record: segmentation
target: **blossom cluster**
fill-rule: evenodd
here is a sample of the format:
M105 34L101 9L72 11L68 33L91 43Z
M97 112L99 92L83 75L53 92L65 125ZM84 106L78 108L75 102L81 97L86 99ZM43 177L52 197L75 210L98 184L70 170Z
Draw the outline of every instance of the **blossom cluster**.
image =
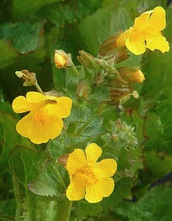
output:
M113 159L104 159L98 162L97 161L102 154L102 150L96 143L91 143L86 147L85 152L81 149L75 149L69 156L67 160L66 167L70 179L70 183L66 191L67 198L72 201L80 200L84 198L90 203L96 203L101 201L104 197L108 197L113 191L115 186L113 176L117 169L117 162ZM63 127L63 119L68 117L70 114L72 106L72 99L68 97L62 96L61 97L37 92L27 92L26 97L20 96L14 99L12 106L15 113L21 113L30 112L18 122L16 126L17 132L24 137L28 138L35 144L47 143L50 139L54 139L61 134ZM156 49L164 53L169 51L169 44L164 36L162 36L161 31L166 27L165 10L161 7L157 7L153 10L145 12L135 19L134 25L127 30L121 33L115 40L114 44L116 48L124 47L135 55L139 55L145 52L147 48L153 51ZM145 78L143 73L137 69L136 71L130 68L123 68L117 69L125 81L132 82L142 82ZM66 54L60 50L56 50L54 60L56 68L64 68L70 66L72 63L70 54ZM80 60L84 61L82 55Z

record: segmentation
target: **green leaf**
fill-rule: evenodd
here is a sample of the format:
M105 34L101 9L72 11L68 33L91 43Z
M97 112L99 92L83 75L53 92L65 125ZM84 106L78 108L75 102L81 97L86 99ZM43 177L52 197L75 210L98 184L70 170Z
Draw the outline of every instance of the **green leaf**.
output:
M1 143L2 151L1 149L0 162L0 167L2 171L8 168L8 158L11 150L17 145L25 145L30 147L31 145L31 144L27 139L20 136L16 131L16 125L18 120L19 120L17 115L11 114L12 110L10 106L4 103L1 103L1 108L0 108L2 111L0 111L1 134L0 134L3 141L3 143ZM6 112L5 112L2 110L6 110Z
M37 22L33 24L27 22L25 23L12 23L4 24L0 29L0 38L2 38L4 39L12 42L12 47L18 51L22 54L25 54L34 51L37 47L38 43L40 40L39 33L40 35L40 32L41 28L42 30L43 24L42 22Z
M37 0L38 1L30 0L23 1L21 0L14 0L13 3L14 17L18 19L20 18L21 19L24 17L28 16L28 15L33 13L35 11L39 9L43 6L44 6L57 2L61 1L59 0L43 0L45 1Z
M55 170L57 170L57 166L56 168L52 168L55 167L49 163L48 164L44 170L39 174L38 175L33 181L28 184L28 187L30 191L39 196L46 197L53 199L61 197L62 199L62 193L61 195L62 189L61 187L60 189L60 183L58 179L56 173L55 175Z
M0 52L1 50L0 57L0 69L5 68L5 67L10 65L10 64L14 63L16 58L18 57L18 53L14 50L6 40L2 39L0 39Z
M146 162L146 167L150 170L153 175L152 178L156 179L161 177L167 174L167 173L172 171L172 157L167 155L163 153L157 153L154 151L148 151L144 152L144 154L146 157L145 164Z
M112 35L118 31L122 29L125 30L129 28L132 24L132 22L131 17L129 13L129 9L121 3L117 1L116 1L112 4L111 4L104 8L98 10L92 15L83 20L80 25L80 31L81 37L86 47L86 51L87 51L95 56L98 52L99 45L105 40Z
M165 153L161 153L153 151L146 151L144 152L145 160L145 166L146 170L141 171L140 175L141 179L141 182L139 186L137 186L135 193L135 195L139 198L144 195L144 194L148 187L149 187L159 179L166 175L167 174L172 171L172 169L171 156L166 155Z
M93 217L97 216L103 212L103 208L101 204L102 203L92 204L91 204L85 201L79 201L81 202L77 202L77 204L75 206L75 212L77 216L80 219L78 220L83 220L85 218L89 216Z
M132 208L128 212L129 221L141 221L145 220L150 221L159 221L163 220L164 221L168 221L172 219L171 209L171 205L172 189L170 186L158 186L146 194L143 198L139 200L137 204L134 204Z
M13 199L11 198L12 199L5 200L1 200L0 203L0 220L5 220L5 217L7 221L8 219L6 218L10 217L8 218L12 217L11 218L15 216L16 204L14 197Z
M39 154L35 151L29 148L20 146L18 146L11 152L9 160L11 170L12 170L19 181L24 187L26 187L28 183L32 181L37 175L38 169L39 166L40 168L42 164L43 165L44 162L41 161L45 160L45 154L41 153Z

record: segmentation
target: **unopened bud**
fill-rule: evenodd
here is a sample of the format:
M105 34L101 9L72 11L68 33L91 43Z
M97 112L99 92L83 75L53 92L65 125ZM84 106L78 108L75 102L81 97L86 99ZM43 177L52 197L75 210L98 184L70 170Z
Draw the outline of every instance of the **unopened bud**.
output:
M145 79L144 75L138 67L134 67L126 66L127 67L122 67L117 69L120 75L123 79L129 83L133 83L136 82L140 83L144 81Z
M78 61L84 66L88 68L88 69L92 69L96 67L95 66L94 57L88 53L82 50L83 51L79 51L80 56L77 56Z
M70 54L66 54L63 50L55 50L54 60L55 64L56 67L59 68L64 68L68 66L71 66L72 62L71 60L71 56Z

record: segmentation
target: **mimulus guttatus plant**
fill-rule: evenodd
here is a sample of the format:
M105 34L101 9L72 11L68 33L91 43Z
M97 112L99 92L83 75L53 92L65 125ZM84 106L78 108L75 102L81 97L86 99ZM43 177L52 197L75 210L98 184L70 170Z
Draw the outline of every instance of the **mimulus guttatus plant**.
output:
M166 26L166 18L165 20L166 15L165 11L161 6L154 8L154 10L152 10L145 12L135 19L134 26L130 28L124 32L116 39L116 43L118 47L120 47L126 45L127 49L133 53L137 55L141 54L145 52L147 48L153 51L156 49L159 50L164 53L169 51L169 44L166 40L166 38L162 36L161 32Z
M105 159L97 163L98 158L102 155L102 150L96 143L91 143L86 147L85 152L81 149L75 149L73 153L70 154L67 161L67 170L69 174L70 178L70 184L67 190L66 194L68 199L72 201L76 201L85 198L90 203L96 203L102 201L103 197L107 197L113 192L114 188L114 181L111 177L115 174L117 167L117 162L113 159Z
M114 192L116 199L111 196L112 201L117 199L120 191L122 190L119 180L125 178L135 178L139 169L143 166L141 157L143 156L142 149L137 148L140 151L134 152L138 144L134 131L135 128L124 128L119 123L119 128L115 121L120 121L115 118L122 118L121 112L125 114L123 105L131 96L136 99L140 96L134 89L135 84L139 83L143 83L146 77L139 66L133 66L128 62L125 67L122 62L129 58L132 52L133 56L143 54L147 48L154 52L155 48L163 53L169 51L169 43L161 33L166 26L166 15L165 10L159 6L152 10L142 13L139 17L135 18L134 25L124 32L118 31L103 42L98 51L97 56L94 56L82 50L77 58L81 65L77 67L74 64L70 53L68 54L62 50L55 50L54 57L54 65L58 70L54 86L62 93L68 95L59 97L52 91L44 93L38 84L35 73L24 70L15 72L17 76L25 81L23 86L35 86L39 92L29 92L25 96L19 96L13 100L12 106L15 113L22 113L29 112L16 124L16 129L19 134L36 144L46 143L51 139L57 139L57 140L41 147L46 157L42 160L45 166L41 174L38 167L37 177L26 185L32 193L36 194L40 191L42 196L48 196L54 203L54 198L58 203L57 219L52 220L69 221L71 209L75 210L76 206L82 204L78 203L72 207L72 201L86 200L83 205L90 203L97 203L110 196L114 190L115 186L114 175L117 169L117 163L115 159L103 159L98 161L102 154L103 149L114 158L118 159L118 180L116 180L116 192ZM73 102L73 107L72 114L65 123L65 131L61 134L64 124L63 119L70 115ZM81 215L81 219L76 210L72 215L78 215L78 220L85 220L85 215ZM125 133L121 140L119 134L124 131ZM102 149L95 142L97 141L102 144ZM132 141L127 143L122 141L130 140L130 136ZM46 177L47 179L42 188L40 184L44 183ZM85 149L74 149L78 146ZM133 182L131 188L137 183Z
M72 100L67 97L58 97L45 95L37 92L28 92L26 95L26 99L24 96L20 96L15 99L12 104L13 109L15 113L19 113L30 112L17 123L16 128L17 132L23 136L29 138L34 144L47 143L51 139L55 138L61 133L63 126L63 122L62 118L67 118L70 114L72 104Z

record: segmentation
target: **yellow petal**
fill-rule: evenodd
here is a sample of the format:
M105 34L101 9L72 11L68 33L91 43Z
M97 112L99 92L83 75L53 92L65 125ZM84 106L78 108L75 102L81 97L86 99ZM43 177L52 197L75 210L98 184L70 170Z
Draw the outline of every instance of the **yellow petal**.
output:
M86 150L85 150L88 163L96 163L98 159L101 155L102 154L102 150L97 144L93 143L89 144L86 148Z
M60 97L56 99L57 101L57 111L60 117L65 118L69 116L70 114L71 109L72 105L72 99L71 99L67 97Z
M166 13L164 9L161 7L159 6L155 8L149 20L150 24L151 27L157 31L159 31L163 30L166 26L166 21L165 16L166 18Z
M15 98L12 104L12 107L15 113L23 113L31 110L30 105L30 104L24 96L17 96L19 97Z
M150 35L146 36L146 47L153 51L156 49L161 51L162 53L167 52L168 52L170 48L169 47L169 43L165 40L167 39L160 34L156 34L158 35Z
M67 169L70 174L74 174L77 170L85 166L86 164L86 157L84 151L81 149L75 149L74 152L71 153L68 158L67 165Z
M30 113L24 117L20 120L16 126L16 129L18 133L25 137L28 137L33 143L38 144L44 143L48 142L49 139L53 139L59 135L60 134L63 127L63 122L61 118L53 117L47 117L46 119L42 119L38 117L38 118L35 122L35 115L32 113Z
M129 28L129 29L119 35L116 40L116 45L117 47L121 47L125 46L127 38L129 38L130 35L133 29L134 28Z
M110 177L114 175L117 169L117 164L115 160L113 159L105 159L97 163L101 168L101 169L105 171L106 175Z
M30 102L36 102L34 103L38 102L48 99L46 98L48 97L40 93L36 92L28 92L26 95L26 99Z
M145 52L146 48L144 39L133 40L131 41L129 37L126 42L126 46L128 49L130 51L134 54L139 55Z
M32 114L30 113L24 117L17 123L16 128L17 132L24 137L28 137L28 131L30 127L30 125L32 121Z
M71 178L71 182L66 191L66 195L69 200L74 201L79 200L84 198L85 194L85 183L83 182L82 175L78 174L76 174Z
M153 11L150 11L146 12L140 15L139 17L135 18L135 20L133 28L140 31L144 29L148 26L148 22L150 15L152 12Z
M38 116L37 120L35 120L35 115L34 115L31 122L29 130L27 135L30 140L34 143L36 144L47 143L49 139L53 139L57 137L61 132L63 127L63 123L62 119L55 116L47 116L46 118L42 118Z
M85 199L90 203L96 203L101 201L103 197L107 197L113 192L114 188L114 180L111 178L107 177L105 178L94 185L93 185L86 187L86 192Z

